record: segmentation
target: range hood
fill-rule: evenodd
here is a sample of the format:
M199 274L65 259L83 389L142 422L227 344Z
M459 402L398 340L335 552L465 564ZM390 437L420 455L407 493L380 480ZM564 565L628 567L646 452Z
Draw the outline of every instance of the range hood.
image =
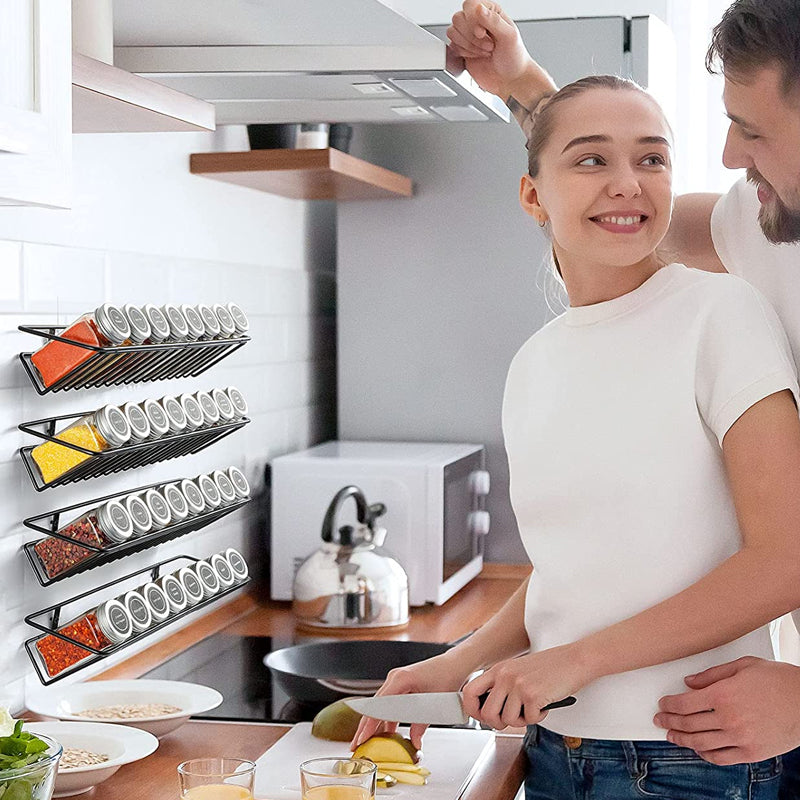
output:
M378 0L215 0L114 0L114 65L215 104L217 123L509 121L509 112L498 98L480 89L458 60L450 57L444 42Z

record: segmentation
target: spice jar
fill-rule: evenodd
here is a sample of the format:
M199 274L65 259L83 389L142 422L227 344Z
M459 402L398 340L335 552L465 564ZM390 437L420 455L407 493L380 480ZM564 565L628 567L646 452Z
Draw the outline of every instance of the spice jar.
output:
M189 510L186 498L176 483L172 483L161 486L161 492L169 507L172 519L172 524L176 524L187 519L189 515Z
M194 570L198 578L203 589L203 599L207 599L212 597L220 591L220 579L213 567L206 560L199 560L194 565Z
M236 331L236 326L230 313L225 306L216 303L213 307L213 311L217 317L221 329L220 338L230 338L234 336Z
M109 600L90 611L58 629L59 633L76 642L68 642L48 633L34 643L45 670L50 677L55 677L65 670L94 655L82 647L78 643L103 651L129 638L133 631L133 624L127 609L118 600Z
M146 304L142 310L146 317L150 326L151 331L149 336L145 341L146 344L158 344L168 340L170 333L170 327L166 318L160 309L151 304Z
M173 573L183 587L188 605L191 606L195 605L203 599L204 594L203 587L198 577L191 567L186 566L182 568L175 573Z
M194 479L205 500L206 506L209 511L220 507L222 501L219 490L215 481L208 475L200 475Z
M209 562L216 572L219 579L221 589L226 589L231 587L237 582L229 563L222 554L214 554L211 558Z
M130 327L124 312L116 306L105 304L92 312L81 316L59 334L63 338L88 345L99 347L120 345L130 337ZM50 387L93 356L96 351L57 340L49 340L31 355L31 362L40 376L45 387Z
M247 579L249 572L246 562L242 555L235 548L228 548L223 554L230 565L236 579L240 583Z
M140 633L148 629L153 623L152 613L148 604L142 596L136 590L132 590L117 598L127 610L131 618L134 633Z
M230 401L234 411L234 419L238 420L242 419L247 415L248 407L243 395L236 387L229 386L225 391Z
M181 405L187 420L187 430L196 430L205 426L205 417L203 411L195 397L190 394L186 393L177 397L178 401Z
M197 391L194 396L201 408L204 416L204 427L209 427L217 424L220 420L220 411L209 393L201 391Z
M205 335L205 325L197 310L192 306L184 304L180 306L180 310L186 321L188 330L187 337L187 341L195 341L201 338Z
M170 332L167 341L172 342L179 342L187 340L189 333L188 324L185 317L179 308L172 304L167 304L161 307L161 311L166 318L169 325Z
M240 337L246 335L249 329L249 321L246 315L239 305L230 301L225 306L230 315L235 327L235 336Z
M212 390L211 395L219 411L221 424L226 424L235 420L235 411L228 395L221 389L217 388Z
M177 614L184 610L187 606L187 602L186 593L181 583L174 574L169 574L158 578L155 582L163 591L167 599L170 614Z
M131 433L127 419L118 408L109 405L80 418L54 436L58 440L96 452L100 452L123 445L129 440ZM88 454L52 441L48 441L33 448L31 456L38 468L44 483L50 483L92 456Z
M178 434L186 431L188 425L188 421L185 413L180 403L175 397L166 396L159 399L159 401L166 415L169 428L169 434Z
M243 472L235 466L231 466L225 473L233 486L236 494L237 500L247 500L250 496L250 489L249 484Z
M117 501L111 500L106 503L90 510L59 529L58 534L78 542L89 545L102 551L115 544L128 540L133 533L134 526L130 516L123 505ZM97 553L97 550L93 550L56 537L50 536L37 542L33 548L45 572L50 579L56 578Z
M150 582L136 590L143 596L151 611L153 622L156 624L165 621L170 615L168 599L165 593L160 586L153 582Z
M134 494L125 496L121 501L132 521L133 527L133 535L138 537L149 533L153 528L153 518L147 505L141 498Z
M151 335L151 326L145 313L136 306L129 304L122 307L130 327L129 343L137 345L144 343Z
M237 500L237 494L231 481L223 471L219 470L215 470L211 475L219 490L223 506L231 504Z
M140 407L147 417L150 426L151 434L151 439L157 439L169 433L170 429L169 421L164 409L156 399L148 399L139 404Z
M131 431L131 443L138 443L148 440L151 436L151 426L147 416L140 406L133 402L128 402L121 407L121 410L125 416L129 424Z
M204 497L198 486L194 482L189 479L184 479L179 483L180 489L186 500L190 516L196 516L203 513L206 507Z
M199 304L196 308L201 317L204 325L205 331L203 338L209 340L219 338L221 332L220 323L210 306L203 304Z
M155 531L162 529L170 524L172 517L169 507L164 497L154 488L149 488L140 497L147 507L151 517L151 530Z

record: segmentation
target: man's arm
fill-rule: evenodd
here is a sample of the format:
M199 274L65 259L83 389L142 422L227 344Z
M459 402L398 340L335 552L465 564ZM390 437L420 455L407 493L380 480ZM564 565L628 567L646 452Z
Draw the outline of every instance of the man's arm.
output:
M711 213L721 195L712 193L693 193L676 196L671 224L665 238L658 248L659 255L668 262L680 262L690 267L712 272L727 272L714 247L711 232Z

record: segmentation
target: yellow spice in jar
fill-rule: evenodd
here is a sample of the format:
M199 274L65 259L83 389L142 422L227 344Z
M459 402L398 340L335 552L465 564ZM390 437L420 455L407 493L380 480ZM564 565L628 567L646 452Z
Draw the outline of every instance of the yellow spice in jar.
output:
M59 445L52 441L48 441L32 449L31 455L38 467L44 482L50 483L90 457L89 455L77 450ZM74 444L89 450L99 452L107 448L107 444L94 427L87 423L79 426L70 427L56 435L57 439Z

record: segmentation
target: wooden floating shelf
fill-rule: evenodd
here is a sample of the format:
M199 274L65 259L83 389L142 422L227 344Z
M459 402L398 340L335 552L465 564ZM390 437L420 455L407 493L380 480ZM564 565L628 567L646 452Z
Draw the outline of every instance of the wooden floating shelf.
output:
M332 148L320 149L268 149L247 151L191 154L190 171L195 174L294 199L315 200L367 200L412 196L412 181L408 178Z
M213 104L203 101L98 60L73 52L72 65L73 133L151 132L202 131L215 129L215 110Z

